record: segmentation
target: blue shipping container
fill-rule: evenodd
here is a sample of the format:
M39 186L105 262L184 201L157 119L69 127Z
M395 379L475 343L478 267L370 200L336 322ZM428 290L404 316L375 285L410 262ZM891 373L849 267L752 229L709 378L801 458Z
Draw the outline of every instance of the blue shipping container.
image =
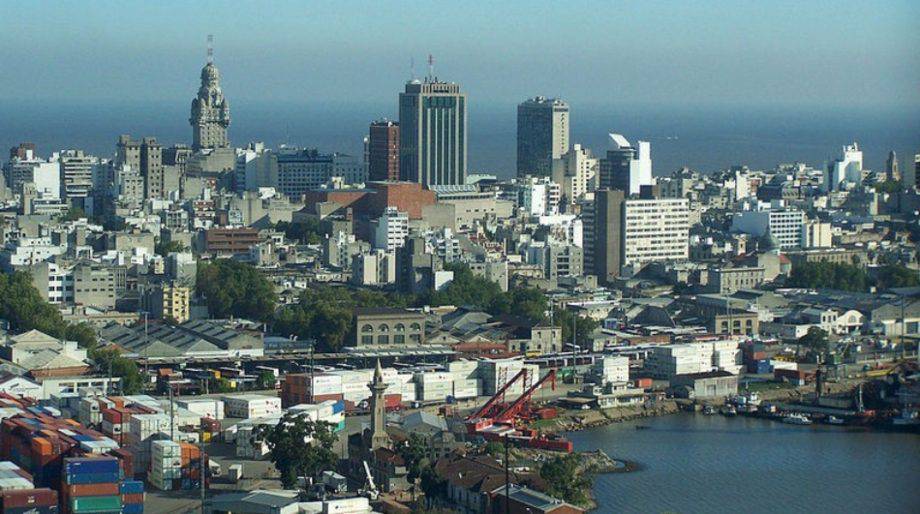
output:
M103 457L99 458L73 458L64 460L64 473L68 475L72 474L93 473L117 473L119 470L119 463L117 458L113 457Z
M119 473L83 473L81 474L68 474L64 475L64 482L69 485L91 484L110 483L115 483L119 481L121 477Z
M126 480L120 484L120 494L139 494L144 493L144 486L143 482L135 480Z
M340 400L334 404L332 409L334 414L337 413L343 412L345 410L345 406L344 401Z
M124 514L143 514L144 511L143 504L125 504L122 506L121 513Z

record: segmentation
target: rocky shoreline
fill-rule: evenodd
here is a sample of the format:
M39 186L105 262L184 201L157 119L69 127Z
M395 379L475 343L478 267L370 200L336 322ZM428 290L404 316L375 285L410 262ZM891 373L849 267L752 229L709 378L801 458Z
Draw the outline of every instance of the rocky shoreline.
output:
M562 411L558 417L550 423L539 426L541 430L549 433L579 431L631 420L674 414L681 411L676 401L664 400L650 406L624 407L602 410L570 410Z

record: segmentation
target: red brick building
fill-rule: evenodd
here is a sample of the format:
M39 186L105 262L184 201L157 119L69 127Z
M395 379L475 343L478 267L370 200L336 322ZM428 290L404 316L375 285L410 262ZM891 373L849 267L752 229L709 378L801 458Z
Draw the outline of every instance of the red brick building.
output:
M343 215L350 207L355 218L361 218L372 219L380 217L385 211L387 207L394 207L402 212L406 212L410 219L421 219L423 208L436 203L436 196L434 192L423 188L420 184L412 182L392 181L382 181L380 182L369 182L365 190L320 190L308 192L304 196L305 203L308 209L319 203L333 202L338 205L338 209Z
M399 181L399 125L395 122L383 120L371 123L369 131L368 150L368 176L370 181Z

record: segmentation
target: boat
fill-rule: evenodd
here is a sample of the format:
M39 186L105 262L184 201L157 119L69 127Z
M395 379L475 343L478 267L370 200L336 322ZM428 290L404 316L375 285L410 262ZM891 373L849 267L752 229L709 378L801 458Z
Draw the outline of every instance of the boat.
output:
M791 413L782 418L783 423L799 425L811 425L812 421L806 415L799 413Z
M703 408L703 414L708 415L712 415L716 414L716 412L715 408L709 405L708 405Z
M825 419L825 423L832 425L842 425L846 422L842 419L832 415L830 415L826 418Z
M735 416L737 413L736 407L730 405L726 406L721 409L721 414L728 417Z
M651 428L650 426L642 425L636 425L635 428L637 430L646 430Z

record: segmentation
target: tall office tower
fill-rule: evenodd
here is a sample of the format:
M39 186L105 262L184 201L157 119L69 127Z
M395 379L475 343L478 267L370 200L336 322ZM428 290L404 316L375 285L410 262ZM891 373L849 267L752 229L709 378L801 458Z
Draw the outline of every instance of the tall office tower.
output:
M531 175L548 176L552 173L553 160L559 158L569 150L569 107L567 103L559 99L538 96L527 100L517 106L517 176Z
M886 173L889 180L899 181L901 177L897 155L895 151L891 150L888 156L886 163Z
M586 204L583 214L584 228L584 259L586 272L595 274L601 283L610 283L627 267L631 267L636 271L649 262L687 259L689 254L689 201L681 199L627 198L624 191L603 189L595 192L594 202Z
M412 80L405 85L405 91L399 95L400 179L420 183L424 186L441 185L460 185L465 183L467 168L467 95L461 92L458 84L439 81L436 77L429 75L424 81Z
M652 163L650 153L650 142L638 141L638 147L633 147L626 138L619 134L609 134L612 148L607 151L606 158L601 160L599 168L599 188L622 190L628 195L635 195L640 193L641 187L654 185L654 180L652 176Z
M80 208L85 212L89 211L91 201L86 200L92 196L94 170L99 164L99 159L91 155L87 155L81 150L66 150L53 154L51 160L60 162L61 196L68 201L72 207Z
M398 123L384 120L372 122L370 126L367 147L368 179L373 181L400 180L400 161L399 157L400 145L400 131Z
M583 214L583 224L584 264L585 272L596 275L601 284L611 283L619 274L622 263L621 255L622 241L622 215L625 193L621 190L614 190L602 189L596 191L594 201L585 204Z
M229 102L224 97L220 85L220 76L219 71L213 62L213 52L209 42L207 63L201 71L201 84L196 98L192 100L190 122L193 129L193 150L198 151L202 149L226 148L230 146L227 132L230 122Z
M914 158L915 159L914 164L914 184L917 189L920 189L920 154L916 154Z
M842 148L842 156L829 165L825 171L823 187L825 191L835 191L845 188L846 183L861 183L862 179L862 174L863 154L859 149L858 145L855 141L852 145L847 145Z
M584 148L576 143L571 149L559 158L553 160L552 180L561 186L564 205L574 205L585 193L593 191L597 188L597 176L599 164L599 160L594 157L590 149Z
M164 176L163 171L162 146L152 137L145 137L140 142L133 140L129 135L120 135L116 150L115 167L118 168L126 166L139 172L144 179L145 186L144 191L145 198L163 198L163 182Z
M689 256L689 201L685 199L630 198L623 203L622 228L623 241L622 254L622 267L631 266L636 272L647 263L660 261L686 260Z

